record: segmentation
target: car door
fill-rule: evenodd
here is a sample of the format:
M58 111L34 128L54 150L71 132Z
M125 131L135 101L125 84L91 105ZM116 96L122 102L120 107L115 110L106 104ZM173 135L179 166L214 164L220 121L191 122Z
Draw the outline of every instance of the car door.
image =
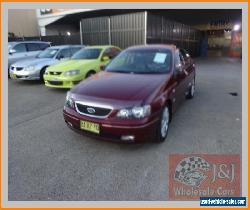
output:
M183 59L185 64L184 65L184 72L186 76L185 79L185 83L186 91L187 93L191 85L194 75L193 76L194 72L194 68L193 61L190 56L188 52L186 50L182 49L180 51L180 55L181 55Z
M26 58L32 58L36 56L41 50L40 45L39 47L39 43L26 43L28 53L27 51L27 55Z
M174 83L175 84L172 90L172 94L173 94L172 99L174 106L173 105L173 110L174 112L177 108L185 98L185 80L186 76L184 71L185 67L185 62L184 64L183 59L178 49L177 51L176 49L174 57L175 55L174 63L175 61L173 77Z
M9 52L8 59L8 64L9 66L14 63L18 61L19 60L26 58L28 55L27 49L25 43L20 43L18 44L17 44L11 49L15 51L16 52L10 53Z

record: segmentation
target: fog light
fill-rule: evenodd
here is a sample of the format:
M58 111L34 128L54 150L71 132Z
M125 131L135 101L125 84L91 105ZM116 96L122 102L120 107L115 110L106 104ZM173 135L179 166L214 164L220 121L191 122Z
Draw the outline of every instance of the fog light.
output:
M130 135L125 135L127 136L121 136L121 140L126 141L133 141L135 137Z

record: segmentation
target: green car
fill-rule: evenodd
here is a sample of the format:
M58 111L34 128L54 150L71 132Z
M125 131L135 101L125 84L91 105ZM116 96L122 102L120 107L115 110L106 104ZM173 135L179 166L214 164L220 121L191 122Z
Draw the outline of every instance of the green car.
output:
M117 46L106 45L104 46L94 46L86 47L73 55L70 60L64 61L52 66L48 67L45 72L44 77L45 85L49 87L56 88L71 88L75 85L81 81L98 72L113 58L120 53L121 50Z

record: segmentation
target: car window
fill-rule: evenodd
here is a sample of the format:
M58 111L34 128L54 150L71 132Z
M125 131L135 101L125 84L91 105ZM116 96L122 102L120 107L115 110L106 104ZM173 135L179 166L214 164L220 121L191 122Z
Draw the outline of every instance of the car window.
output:
M41 50L43 50L51 46L47 43L39 43L39 46Z
M184 65L185 63L185 59L181 52L179 51L178 53L180 58L181 64Z
M179 52L177 51L176 50L175 57L175 66L179 66L182 65L182 64Z
M15 45L13 49L16 50L17 53L26 52L27 51L26 47L24 43L20 44Z
M60 59L64 58L68 58L71 57L71 51L68 47L67 49L63 49L58 53L57 58L62 58Z
M107 48L104 52L102 57L107 56L111 59L112 59L117 56L120 52L121 51L117 48L113 47L109 48Z
M72 59L98 59L102 50L101 48L85 48L75 53L72 57Z
M80 47L73 47L75 48L71 48L71 55L73 55L82 48Z
M111 72L129 73L144 74L154 74L169 73L171 69L172 63L171 64L172 58L172 54L170 50L166 49L161 49L155 48L157 49L151 48L153 49L132 49L126 50L122 52L109 63L105 70Z
M40 51L41 50L39 46L39 44L33 43L28 43L26 44L27 46L28 51Z
M111 48L106 48L108 49L105 49L102 55L102 57L105 57L106 56L110 58Z

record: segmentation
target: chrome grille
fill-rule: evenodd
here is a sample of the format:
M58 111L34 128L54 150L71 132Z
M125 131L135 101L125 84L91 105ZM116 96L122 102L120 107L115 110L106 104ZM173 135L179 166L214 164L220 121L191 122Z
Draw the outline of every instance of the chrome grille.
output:
M75 104L76 110L79 114L88 116L98 118L106 118L111 112L113 108L110 106L103 105L91 104L77 101Z

